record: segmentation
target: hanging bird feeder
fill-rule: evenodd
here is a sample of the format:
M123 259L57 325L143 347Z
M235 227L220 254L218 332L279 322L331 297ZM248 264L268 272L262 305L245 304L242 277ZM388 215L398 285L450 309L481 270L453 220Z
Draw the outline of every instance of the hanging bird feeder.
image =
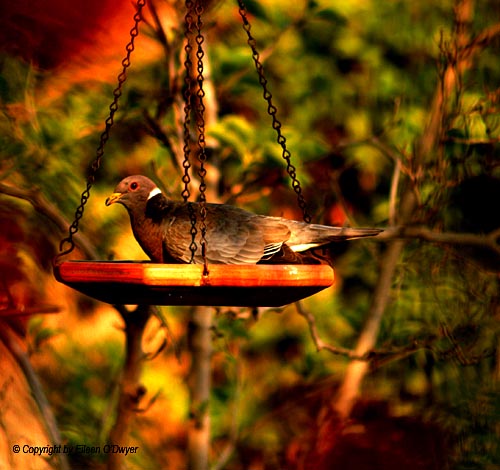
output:
M210 265L209 276L204 275L204 266L192 264L184 265L163 264L148 262L115 262L69 261L61 264L57 271L60 281L89 296L111 304L193 305L217 306L278 307L294 302L314 294L333 283L333 270L327 265Z
M329 265L317 264L271 264L237 265L208 264L206 256L206 243L205 150L203 70L203 46L204 38L201 31L203 6L201 1L186 0L186 54L184 144L184 189L182 193L185 203L189 199L190 139L190 117L193 110L196 118L200 186L199 213L191 212L191 228L193 259L196 249L195 236L199 229L201 236L200 243L204 264L165 264L146 261L61 261L62 257L70 253L76 247L72 237L78 232L78 226L103 156L125 80L146 0L138 0L129 42L126 47L127 54L122 63L123 68L118 77L118 84L113 93L113 99L88 180L73 222L69 229L69 236L61 241L61 253L55 258L54 271L57 280L93 298L113 304L133 304L207 306L282 306L312 295L332 285L334 280L334 271ZM258 54L255 41L251 34L243 0L238 0L239 10L267 105L287 167L305 222L310 222L302 192L281 128ZM194 68L191 57L194 46L197 63ZM193 99L197 104L194 110L190 107ZM196 80L191 80L195 69L197 73ZM192 96L193 87L197 93Z

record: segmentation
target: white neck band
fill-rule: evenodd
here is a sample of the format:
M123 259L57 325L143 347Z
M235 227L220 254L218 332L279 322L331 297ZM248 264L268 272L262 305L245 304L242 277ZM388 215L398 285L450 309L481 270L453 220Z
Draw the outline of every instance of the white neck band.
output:
M160 189L158 187L154 187L156 188L152 189L150 193L149 192L148 200L157 195L162 193Z

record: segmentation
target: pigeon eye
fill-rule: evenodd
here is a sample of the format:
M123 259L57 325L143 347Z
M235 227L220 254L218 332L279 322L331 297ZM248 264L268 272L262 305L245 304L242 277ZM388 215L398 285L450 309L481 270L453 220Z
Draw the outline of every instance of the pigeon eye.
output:
M130 189L133 191L137 190L139 188L139 184L136 182L132 182L130 185Z

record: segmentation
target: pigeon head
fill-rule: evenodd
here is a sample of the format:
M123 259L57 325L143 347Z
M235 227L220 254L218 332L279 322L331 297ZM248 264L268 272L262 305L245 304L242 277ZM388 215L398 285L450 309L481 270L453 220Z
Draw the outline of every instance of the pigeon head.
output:
M153 181L146 177L141 175L133 175L125 178L117 185L112 195L107 198L105 203L107 207L115 203L119 203L126 207L129 212L133 212L136 210L144 210L149 199L161 193L161 191Z

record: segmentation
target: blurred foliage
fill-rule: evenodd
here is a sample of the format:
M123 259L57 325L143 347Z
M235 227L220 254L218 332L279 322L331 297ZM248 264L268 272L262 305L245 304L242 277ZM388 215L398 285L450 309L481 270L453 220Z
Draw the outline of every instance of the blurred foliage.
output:
M453 34L453 0L375 1L247 1L255 35L278 113L315 221L333 224L384 225L388 223L389 193L396 159L401 161L403 184L414 183L421 201L414 222L438 230L484 234L499 228L500 44L498 37L476 54L448 108L441 153L430 154L417 178L408 171L417 139L424 131L433 97L438 87L442 50ZM426 340L430 348L392 360L374 369L367 381L364 400L388 403L387 419L406 417L425 426L436 426L449 454L445 469L495 469L500 459L498 257L480 249L460 249L413 240L407 245L392 287L392 303L385 315L379 340L380 350L402 347ZM315 418L334 393L347 363L345 357L316 352L306 324L291 305L279 311L218 309L214 326L213 395L211 406L214 450L213 460L236 438L233 457L225 468L293 468L296 458L293 449L315 435ZM94 155L114 86L97 78L81 83L68 76L65 90L51 99L53 72L40 70L5 53L0 57L0 182L42 193L71 221ZM219 118L208 126L210 164L219 171L214 187L218 198L263 213L300 218L251 59L235 3L221 2L209 12L207 43L211 80L215 87ZM182 147L175 79L163 56L132 68L100 172L80 227L104 257L143 259L132 238L125 212L104 207L104 200L123 175L143 172L158 179L173 197L180 197L182 185L176 151ZM70 303L71 322L55 326L50 318L46 328L35 318L29 331L37 354L44 350L49 362L39 368L65 438L70 443L99 445L104 437L116 398L113 394L123 353L116 339L73 345L80 320L101 324L97 303L77 296ZM181 382L186 370L184 309L164 307L163 314L169 321L170 346L145 369L144 380L152 392L164 397L138 418L132 437L144 448L143 461L129 462L132 468L158 468L163 461L175 466L185 442L181 424L188 414L186 393ZM322 338L332 344L352 348L363 327L384 247L366 240L334 247L337 285L303 302L314 315ZM27 252L19 242L11 247L44 267L49 285L51 260L61 235L39 216L12 217L11 198L0 193L0 214L24 234L23 245L43 231L43 241ZM475 2L471 30L475 35L500 20L500 7L496 0ZM174 29L167 32L174 45L180 32ZM145 116L149 116L164 133L162 137ZM100 460L75 463L89 468ZM39 285L30 272L26 282ZM142 33L154 36L150 25Z

